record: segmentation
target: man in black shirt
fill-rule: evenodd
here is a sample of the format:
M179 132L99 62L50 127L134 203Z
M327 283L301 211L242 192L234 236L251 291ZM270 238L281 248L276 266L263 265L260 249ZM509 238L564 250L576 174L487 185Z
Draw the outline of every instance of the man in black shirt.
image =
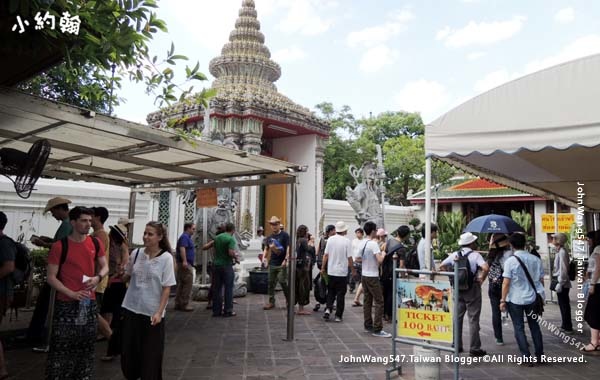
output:
M268 287L269 303L262 308L268 310L275 308L275 288L278 281L283 290L286 299L286 303L289 303L289 293L287 281L287 265L289 261L289 242L290 238L287 232L281 230L281 220L277 217L273 215L269 221L273 233L266 239L266 246L263 253L263 259L269 270L268 281Z

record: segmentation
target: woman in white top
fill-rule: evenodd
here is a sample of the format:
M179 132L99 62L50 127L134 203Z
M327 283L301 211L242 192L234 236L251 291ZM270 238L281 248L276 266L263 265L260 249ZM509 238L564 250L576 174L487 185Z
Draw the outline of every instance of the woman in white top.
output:
M173 258L171 254L171 247L167 237L167 232L163 225L157 222L149 222L145 228L143 239L144 248L133 251L126 269L124 279L131 279L122 305L123 309L123 338L121 360L121 365L124 376L128 379L157 380L162 380L162 363L165 337L164 322L165 309L168 301L171 286L176 285L174 270Z

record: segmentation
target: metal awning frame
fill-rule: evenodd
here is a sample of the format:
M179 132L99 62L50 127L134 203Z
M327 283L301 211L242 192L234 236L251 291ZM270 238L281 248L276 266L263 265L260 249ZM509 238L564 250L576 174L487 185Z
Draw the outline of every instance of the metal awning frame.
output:
M25 94L12 89L0 88L0 147L12 146L17 142L31 144L42 138L48 139L54 151L61 151L64 157L49 159L43 175L60 179L80 180L128 187L137 192L148 192L182 188L251 186L267 184L288 184L295 181L295 173L306 170L301 166L267 157L251 154L202 141L188 142L175 134L113 117L96 114L91 111ZM89 133L90 141L63 141L51 138L53 132L68 134L71 129L81 133ZM148 159L145 155L158 154L158 158L163 157L162 152L183 156L189 159L168 162L160 159ZM104 159L127 166L116 169L94 164L94 159ZM120 146L110 149L98 149L94 143L109 145L111 139L120 139ZM156 176L140 173L149 169L159 169L171 175ZM10 123L18 119L20 130L12 130ZM39 127L24 130L28 121ZM203 164L210 164L211 170L202 169ZM208 179L213 185L203 184ZM236 169L225 170L228 165ZM123 145L123 141L131 143ZM219 166L224 168L221 172Z

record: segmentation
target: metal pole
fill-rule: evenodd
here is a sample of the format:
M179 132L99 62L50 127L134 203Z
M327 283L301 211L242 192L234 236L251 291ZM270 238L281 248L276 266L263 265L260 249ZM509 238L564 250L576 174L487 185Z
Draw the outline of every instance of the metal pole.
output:
M427 156L425 163L425 220L425 265L424 267L429 270L432 270L431 265L432 254L431 249L431 158Z
M202 211L203 215L202 224L202 240L203 244L208 243L208 233L207 208L203 207ZM201 283L206 286L207 283L207 276L208 254L208 250L202 250L202 276Z
M296 226L296 183L294 182L289 185L291 194L290 199L290 208L289 231L290 238L289 243L289 248L290 252L288 266L288 287L289 291L288 300L287 332L286 341L294 341L294 320L295 298L296 261L296 238L295 234Z
M398 272L394 269L398 268L398 257L397 253L394 253L393 258L393 269L394 267L393 276L393 292L392 329L392 351L393 357L395 360L397 351L396 343L398 323L398 316L397 309L398 307L397 302L398 294L397 290ZM396 362L393 362L393 370L398 369L398 375L401 375L401 370L402 366Z
M133 243L133 231L135 220L136 201L137 197L137 192L131 191L130 192L129 204L128 211L128 219L133 220L128 226L128 238L129 246L131 247Z
M454 355L456 358L460 356L459 351L459 342L460 338L457 332L459 320L458 315L459 292L458 279L458 265L454 265L454 283L455 285L453 289L453 314L454 350ZM454 380L459 380L459 364L457 360L454 360Z

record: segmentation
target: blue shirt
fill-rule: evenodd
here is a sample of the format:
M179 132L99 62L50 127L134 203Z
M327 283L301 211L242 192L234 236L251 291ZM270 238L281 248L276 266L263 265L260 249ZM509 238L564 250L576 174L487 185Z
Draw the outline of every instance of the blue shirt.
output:
M515 251L514 255L505 260L504 267L503 277L511 280L509 290L506 301L519 305L531 305L535 300L537 291L544 299L545 297L544 288L540 280L544 275L544 273L541 259L525 251ZM519 261L514 256L518 256L527 268L536 288L536 291L533 290Z
M180 247L185 247L186 251L186 260L189 265L194 265L194 261L195 253L194 244L192 240L190 235L184 232L180 237L177 243L176 252L176 258L178 263L181 263L182 261L180 253Z

